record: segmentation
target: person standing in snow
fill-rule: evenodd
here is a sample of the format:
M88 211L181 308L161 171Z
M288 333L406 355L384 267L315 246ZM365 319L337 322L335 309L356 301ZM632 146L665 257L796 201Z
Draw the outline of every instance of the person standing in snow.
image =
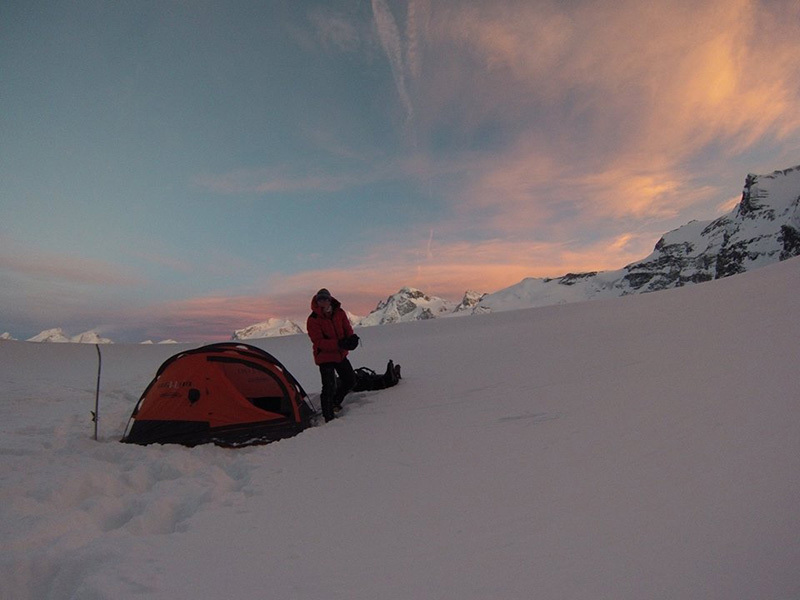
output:
M350 322L339 301L334 298L327 289L322 288L313 297L311 303L311 313L307 320L307 332L313 344L313 354L315 363L319 368L322 382L321 401L323 417L327 423L335 417L335 411L340 408L344 398L354 385L355 377L353 368L347 357L349 352L357 347L359 339L354 333Z

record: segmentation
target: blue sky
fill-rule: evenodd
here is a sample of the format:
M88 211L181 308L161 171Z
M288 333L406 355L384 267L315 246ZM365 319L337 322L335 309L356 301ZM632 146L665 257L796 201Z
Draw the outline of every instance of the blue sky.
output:
M73 334L93 328L117 341L171 338L188 341L227 339L233 330L273 316L304 318L313 291L328 286L353 313L366 314L380 300L406 284L456 300L468 289L491 292L530 276L558 276L570 271L614 269L648 254L661 234L692 219L711 219L728 210L739 195L746 175L800 164L800 5L794 0L666 2L408 0L284 1L35 2L9 0L3 4L0 32L0 326L21 339L58 325Z

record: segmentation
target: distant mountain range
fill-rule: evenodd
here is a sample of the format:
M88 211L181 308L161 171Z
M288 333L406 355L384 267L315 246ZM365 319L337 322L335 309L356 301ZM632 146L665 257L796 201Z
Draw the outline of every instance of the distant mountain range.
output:
M26 340L33 342L72 343L79 343L102 344L113 343L110 339L101 337L97 332L92 330L73 336L69 336L60 328L52 328L41 332L35 336Z
M369 315L360 319L351 319L356 326L368 326L452 316L503 311L651 292L707 281L740 273L800 254L800 166L764 175L747 175L740 203L726 215L712 221L693 221L662 236L649 256L615 271L571 273L558 278L527 278L517 284L491 294L468 291L460 303L428 295L417 289L406 287L379 304Z
M435 296L430 296L415 288L403 287L398 292L379 302L375 310L362 317L346 312L354 327L364 327L419 320L425 320L440 317L471 314L477 303L483 295L473 291L467 291L461 302L458 303ZM232 340L243 340L282 336L306 332L305 324L287 319L273 318L233 332Z
M468 291L459 303L426 294L415 288L405 287L381 302L364 318L347 313L355 327L363 327L403 322L513 310L658 291L725 277L800 255L800 166L763 175L748 174L740 203L726 215L712 221L693 221L662 236L649 256L615 271L570 273L558 278L527 278L514 285L490 294ZM305 324L286 319L272 318L233 332L232 340L243 340L305 333ZM111 342L91 331L68 338L61 329L49 329L27 341L106 343ZM3 334L0 339L14 339L8 334Z
M114 342L111 339L100 336L97 331L91 330L72 336L68 335L62 328L52 328L43 331L36 335L25 340L31 342L66 343L110 344ZM0 335L0 340L4 340L17 341L10 333L6 332ZM179 343L174 340L168 339L157 343L162 344ZM152 340L148 340L140 343L145 344L153 344Z

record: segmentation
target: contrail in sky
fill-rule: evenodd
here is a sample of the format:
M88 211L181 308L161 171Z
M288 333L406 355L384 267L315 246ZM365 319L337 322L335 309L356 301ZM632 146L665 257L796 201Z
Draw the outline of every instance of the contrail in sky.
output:
M406 120L410 121L413 116L413 106L407 90L402 40L394 17L391 12L386 0L372 0L372 7L376 25L382 46L388 57L397 90L402 104L406 112Z
M419 44L417 24L419 17L417 13L419 12L417 4L414 0L410 0L408 5L406 35L407 39L407 44L406 61L408 70L412 78L418 78L420 74L419 53L418 43Z

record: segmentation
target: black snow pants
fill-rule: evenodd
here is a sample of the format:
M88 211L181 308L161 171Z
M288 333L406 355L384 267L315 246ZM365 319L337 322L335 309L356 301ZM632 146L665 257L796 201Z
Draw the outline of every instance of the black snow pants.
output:
M334 418L334 407L341 406L343 400L346 395L353 387L355 383L355 376L352 365L346 357L345 359L337 363L324 363L319 366L322 382L321 399L321 406L324 419L327 422Z

